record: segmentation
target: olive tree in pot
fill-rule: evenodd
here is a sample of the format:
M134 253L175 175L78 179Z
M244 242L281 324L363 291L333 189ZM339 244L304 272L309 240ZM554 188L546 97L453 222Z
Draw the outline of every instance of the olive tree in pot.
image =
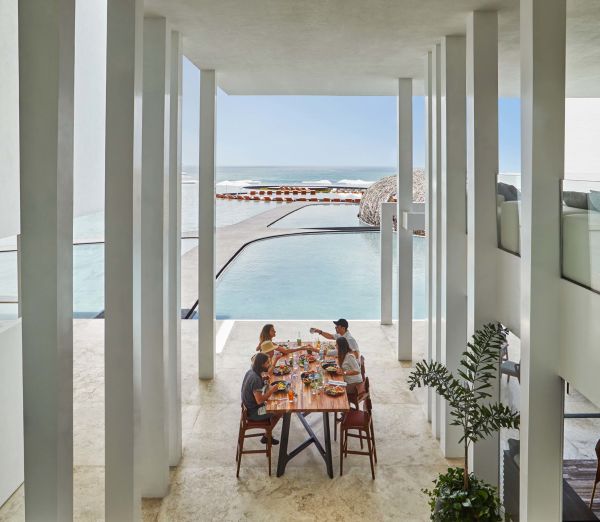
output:
M501 403L490 401L491 381L497 378L501 347L506 342L507 330L498 323L488 323L475 332L462 355L456 377L443 365L438 362L419 361L409 377L409 386L412 391L416 387L426 386L435 390L437 394L446 400L451 410L452 425L462 427L462 436L459 441L464 447L464 468L449 468L447 473L439 475L432 490L423 490L430 497L431 521L500 521L500 502L496 488L482 481L469 471L468 453L470 445L478 442L502 428L519 428L519 414Z

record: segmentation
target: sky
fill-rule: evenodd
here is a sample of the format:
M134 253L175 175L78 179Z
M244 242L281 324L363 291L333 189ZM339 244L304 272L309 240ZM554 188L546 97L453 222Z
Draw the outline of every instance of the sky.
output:
M217 128L216 151L217 166L395 166L397 161L397 97L366 96L230 96L219 89L217 95ZM184 166L198 165L199 70L184 57L182 100L182 162ZM499 172L520 172L520 112L519 99L502 97L499 101ZM425 165L424 97L414 96L413 101L413 163L416 169Z

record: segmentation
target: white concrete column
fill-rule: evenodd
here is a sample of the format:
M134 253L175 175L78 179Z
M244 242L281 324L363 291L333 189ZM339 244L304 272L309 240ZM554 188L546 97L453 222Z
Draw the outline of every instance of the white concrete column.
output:
M436 44L432 53L432 66L431 141L431 221L430 225L431 239L431 251L432 275L431 280L432 310L431 314L432 326L432 360L441 362L441 270L442 266L441 249L441 230L442 226L441 203L441 86L441 44ZM441 399L436 393L432 399L432 432L439 440L441 433L440 427L441 419Z
M477 328L496 319L496 255L497 251L496 228L496 177L498 170L498 73L497 12L471 12L467 22L466 58L467 62L467 118L468 266L467 290L468 296L467 334L469 339ZM494 485L498 485L499 471L499 435L493 435L474 446L472 470L481 478ZM499 383L498 380L490 391L496 400L499 396Z
M199 367L199 379L213 379L215 370L215 185L215 169L216 79L214 70L200 70L200 96L199 201L198 283L198 287Z
M141 335L141 313L140 213L142 144L142 72L143 4L141 0L107 0L106 150L105 223L105 419L106 456L105 487L106 519L124 521L140 519L139 451L141 362L140 357Z
M144 19L143 46L142 188L141 221L141 273L142 277L141 294L142 299L141 318L141 370L142 374L141 403L141 493L143 497L162 497L167 493L169 482L168 421L167 387L168 355L168 258L169 191L170 83L171 35L166 19L161 17L148 17Z
M169 139L169 196L168 251L169 255L168 268L168 371L167 380L169 420L168 424L169 436L169 462L171 466L178 465L182 455L181 381L181 308L180 304L181 286L181 154L182 56L181 37L179 32L171 32Z
M426 187L425 210L425 230L427 238L427 265L426 288L428 311L427 338L427 348L426 359L431 362L433 355L434 338L433 317L434 310L433 301L433 272L432 263L433 259L432 214L433 210L432 189L432 141L431 137L432 127L432 52L428 52L425 58L424 76L425 104L425 120L424 124L425 132L425 173ZM432 422L433 401L435 396L432 390L428 388L426 409L427 421Z
M393 219L396 212L396 203L382 202L380 208L380 286L381 308L381 325L392 325L393 282Z
M442 40L441 49L441 186L440 194L442 211L441 247L441 361L451 371L456 374L462 354L466 347L467 309L466 289L467 283L466 185L466 137L465 36L447 36ZM446 401L441 402L441 446L446 458L458 458L464 455L462 446L458 442L462 434L460 427L450 425L453 420Z
M72 289L73 267L72 257L73 221L73 123L75 0L40 0L18 3L19 80L20 192L22 294L21 298L22 324L24 439L25 515L29 521L47 521L70 520L73 515L73 382Z
M397 228L398 270L398 336L397 357L399 361L406 360L412 360L412 333L413 311L412 299L413 283L413 229L402 227L402 220L403 212L412 212L413 186L413 153L412 78L403 78L398 80L398 154Z
M520 6L521 78L522 224L521 271L521 416L520 519L527 521L562 521L562 470L563 386L557 370L560 353L560 276L560 222L561 216L559 184L564 172L565 88L565 46L566 0L522 0Z

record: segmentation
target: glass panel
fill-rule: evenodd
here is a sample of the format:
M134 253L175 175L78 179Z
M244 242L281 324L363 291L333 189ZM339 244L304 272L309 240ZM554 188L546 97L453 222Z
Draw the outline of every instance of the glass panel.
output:
M561 217L562 233L561 250L562 274L564 278L594 290L600 292L600 181L563 180L561 195Z
M520 433L518 429L500 429L500 495L508 520L518 520L519 514L519 481L520 459ZM507 338L507 345L503 347L501 354L500 398L502 403L508 406L513 410L520 411L520 366L521 360L520 339L510 332Z
M95 244L89 245L83 244L73 246L73 315L77 318L90 318L95 317L104 310L104 244Z
M18 292L18 277L17 256L17 252L13 251L0 251L0 302L11 302L17 300Z
M497 178L497 199L496 203L497 207L498 243L499 248L520 256L521 216L521 174L499 174Z

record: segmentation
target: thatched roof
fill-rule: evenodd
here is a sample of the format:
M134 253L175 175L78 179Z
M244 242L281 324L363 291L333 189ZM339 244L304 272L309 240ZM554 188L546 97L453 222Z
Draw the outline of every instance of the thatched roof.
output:
M364 222L373 226L380 226L380 206L382 202L396 201L397 189L397 176L393 175L381 179L369 187L362 198L359 209L359 218ZM424 180L424 173L422 169L415 169L413 173L413 201L418 202L424 202L425 193Z
M376 182L367 189L361 201L359 208L359 218L364 222L373 226L380 226L380 206L382 202L391 202L397 191L397 176L388 176Z

